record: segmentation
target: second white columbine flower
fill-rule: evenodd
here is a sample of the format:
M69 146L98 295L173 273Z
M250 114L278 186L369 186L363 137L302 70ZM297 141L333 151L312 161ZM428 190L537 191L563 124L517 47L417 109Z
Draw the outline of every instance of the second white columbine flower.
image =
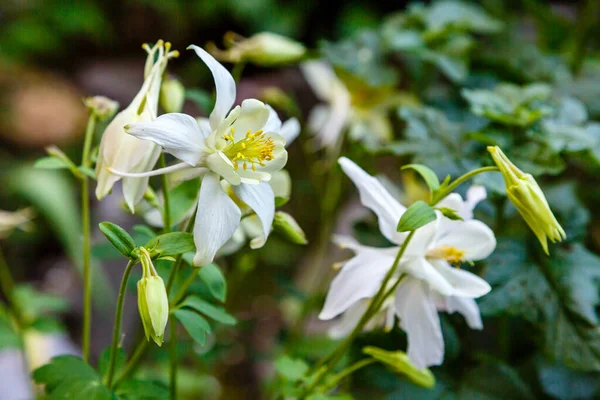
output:
M481 319L474 299L491 291L489 284L474 274L454 267L458 263L484 259L494 250L496 243L493 232L480 221L472 220L472 208L484 195L478 187L464 202L458 195L452 194L442 201L438 206L453 208L466 221L452 221L438 212L437 219L417 230L408 245L398 269L398 275L390 281L393 285L402 277L392 297L383 306L382 322L388 327L392 326L395 315L399 318L401 328L406 331L408 339L408 354L412 362L419 368L440 364L443 360L444 347L438 311L459 312L465 316L471 328L482 329ZM379 291L385 276L393 264L400 245L406 240L408 234L396 232L396 225L406 208L393 198L376 178L369 175L349 159L341 158L339 162L345 172L358 188L362 203L377 214L381 233L396 246L385 248L375 248L361 245L352 238L336 237L335 242L354 251L356 255L344 264L332 283L319 318L329 319L346 312L339 325L334 329L335 336L343 336L352 329L366 308L364 301L371 298Z
M244 100L241 105L232 109L236 96L235 81L229 72L204 50L196 46L190 46L213 73L216 89L216 104L208 119L196 119L189 115L178 113L165 114L151 122L128 125L125 131L138 138L151 141L184 162L147 174L121 174L130 177L144 177L184 169L191 169L203 176L199 197L194 230L194 237L197 250L193 264L200 266L212 262L216 253L235 232L240 223L241 213L240 208L224 189L221 180L225 180L239 199L253 210L261 221L262 235L258 242L261 247L269 234L274 216L274 194L269 182L273 174L282 169L287 162L286 139L283 135L296 136L298 127L297 123L282 125L277 113L269 106L255 99Z

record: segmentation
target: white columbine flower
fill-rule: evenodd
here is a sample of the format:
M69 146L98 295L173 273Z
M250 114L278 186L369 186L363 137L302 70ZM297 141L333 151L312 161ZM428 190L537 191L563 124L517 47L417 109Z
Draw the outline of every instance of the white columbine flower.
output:
M276 112L269 106L255 99L244 100L242 104L232 109L236 96L236 88L234 80L230 73L202 48L190 46L213 73L216 89L216 104L208 119L197 120L189 115L178 113L164 114L149 123L140 123L127 126L125 131L138 138L151 141L184 162L170 167L144 174L121 174L130 177L145 177L185 169L192 169L203 175L194 230L194 237L197 250L193 264L200 266L212 261L216 253L233 234L240 223L241 213L240 208L224 189L221 179L228 183L237 197L257 214L262 224L262 236L257 241L257 247L262 246L269 234L274 216L274 194L269 182L273 174L283 168L287 162L286 139L282 134L286 132Z
M113 186L121 177L109 171L111 169L129 173L139 173L149 171L153 168L160 154L160 147L149 141L141 140L125 133L123 127L128 124L138 122L148 122L156 118L162 78L169 59L178 56L178 52L170 51L170 44L159 40L153 48L143 47L148 53L145 68L145 80L140 90L128 107L116 115L106 128L101 140L96 168L97 181L96 195L99 200L105 197L111 190ZM135 206L143 197L148 185L148 178L142 179L135 179L126 176L123 180L123 194L129 209L133 212Z
M493 232L483 223L472 219L472 209L485 195L481 188L471 189L465 203L458 194L452 194L440 202L438 206L454 208L465 221L452 221L438 213L437 219L417 230L408 245L399 267L397 276L390 282L394 284L401 274L406 275L399 284L392 299L384 303L384 312L378 317L388 328L392 326L395 314L399 319L401 328L406 331L408 339L408 354L412 362L419 368L440 364L443 360L444 347L438 311L459 312L464 315L470 328L482 329L481 317L474 299L490 292L490 285L485 281L470 272L451 266L458 263L480 260L490 255L496 244ZM406 208L394 199L376 178L372 177L347 158L341 158L339 162L345 172L358 188L362 203L377 214L381 233L396 246L387 248L374 248L361 245L351 238L336 237L335 242L354 251L356 255L344 264L332 283L320 319L330 319L343 312L347 312L333 332L334 336L343 336L352 329L366 308L362 300L372 298L378 291L386 274L394 263L394 259L408 233L396 233L396 225Z

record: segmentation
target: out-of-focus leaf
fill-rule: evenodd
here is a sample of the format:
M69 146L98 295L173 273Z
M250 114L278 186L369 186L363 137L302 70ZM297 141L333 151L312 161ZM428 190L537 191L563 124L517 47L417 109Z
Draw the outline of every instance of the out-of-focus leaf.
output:
M98 361L98 370L101 376L105 376L107 372L109 367L110 359L111 347L109 346L103 350ZM114 374L117 376L119 372L124 366L127 360L127 356L125 352L122 347L117 348L115 368Z
M199 89L186 89L185 93L186 99L190 100L202 111L206 113L210 113L212 109L214 104L214 100L212 96L207 92L203 90Z
M66 311L68 308L68 302L63 298L58 296L40 292L29 285L18 285L14 290L13 295L21 313L26 320L33 321L44 314L51 313L58 313Z
M424 165L420 164L409 164L402 167L403 170L408 169L412 169L418 172L423 178L432 192L438 189L440 185L439 180L437 176L434 171L433 171L428 167Z
M190 336L202 346L206 343L206 337L211 331L211 327L204 317L194 311L183 309L178 309L172 312L174 316L180 321Z
M502 400L506 399L523 400L533 400L536 398L531 390L517 373L507 365L496 362L487 361L465 374L466 378L461 384L458 396L461 400Z
M308 364L304 360L291 358L288 356L281 356L275 363L275 368L279 375L292 382L296 382L302 379L309 368Z
M199 297L200 296L190 295L184 301L181 305L181 307L187 307L192 309L214 320L223 324L230 325L235 325L237 322L235 318L231 315L221 306L217 306L210 303Z
M544 391L555 398L563 400L591 399L600 389L600 373L574 371L559 364L551 364L540 361L537 366L539 381Z
M121 383L116 387L115 392L119 399L120 400L168 400L170 395L167 387L163 384L159 382L138 380L134 379L132 380L128 380Z
M217 300L218 300L224 303L227 295L227 284L222 272L217 265L212 263L199 268L198 277L207 287L210 294ZM186 253L184 256L184 260L190 265L192 264L194 253Z
M4 308L1 304L0 306L0 351L6 348L19 348L21 345L21 341L18 333L15 327L12 322L12 318Z
M574 244L568 249L556 248L551 259L542 259L537 265L525 258L521 260L513 258L513 262L505 273L496 270L496 276L488 280L493 284L498 281L498 285L480 301L480 309L483 315L493 315L506 314L521 317L538 327L544 335L542 346L543 353L551 360L563 363L573 369L584 371L600 371L600 326L595 308L600 301L598 286L600 279L600 259L589 252L580 244ZM495 258L512 257L509 252L503 251ZM494 270L501 269L494 265Z

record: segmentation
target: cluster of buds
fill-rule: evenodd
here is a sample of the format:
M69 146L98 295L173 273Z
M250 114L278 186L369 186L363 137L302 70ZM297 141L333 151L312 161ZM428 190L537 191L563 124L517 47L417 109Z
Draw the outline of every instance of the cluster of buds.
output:
M498 146L489 146L488 150L504 178L506 186L507 196L519 212L536 236L543 248L545 253L549 255L547 239L549 238L553 242L560 242L566 238L566 233L554 216L542 191L532 175L525 173L515 166L502 151Z
M157 273L152 263L151 256L147 249L140 247L139 252L139 258L142 265L143 273L142 278L137 282L138 298L138 306L147 341L151 339L159 346L162 345L165 328L168 320L169 312L169 305L168 298L164 282Z

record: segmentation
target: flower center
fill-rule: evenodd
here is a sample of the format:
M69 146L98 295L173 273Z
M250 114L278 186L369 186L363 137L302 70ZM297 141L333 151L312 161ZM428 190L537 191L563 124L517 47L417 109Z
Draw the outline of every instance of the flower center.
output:
M244 138L235 142L234 137L234 130L232 126L230 134L223 135L228 145L223 149L223 153L231 160L234 165L234 169L238 170L240 163L245 171L250 163L252 171L256 171L256 164L265 167L264 161L269 161L273 159L273 152L275 148L275 144L271 138L266 137L263 131L259 130L254 133L248 130Z
M448 246L440 246L436 248L429 251L427 255L432 258L436 258L445 260L453 264L457 264L465 261L464 256L465 252L454 247Z

